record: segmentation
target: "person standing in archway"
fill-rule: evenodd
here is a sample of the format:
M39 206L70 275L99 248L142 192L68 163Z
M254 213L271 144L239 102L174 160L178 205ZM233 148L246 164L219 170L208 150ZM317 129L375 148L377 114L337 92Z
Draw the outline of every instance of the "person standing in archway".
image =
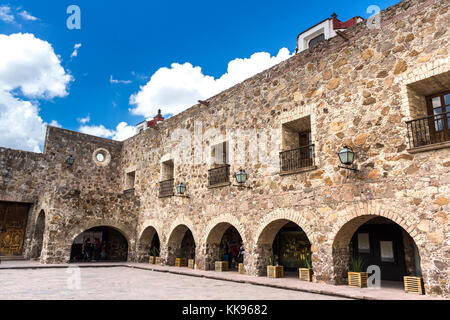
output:
M234 268L237 263L237 260L239 252L238 248L236 243L233 243L230 249L231 255L231 267Z
M83 259L82 257L83 262L86 261L90 261L91 257L91 246L90 238L87 238L84 242L82 248Z

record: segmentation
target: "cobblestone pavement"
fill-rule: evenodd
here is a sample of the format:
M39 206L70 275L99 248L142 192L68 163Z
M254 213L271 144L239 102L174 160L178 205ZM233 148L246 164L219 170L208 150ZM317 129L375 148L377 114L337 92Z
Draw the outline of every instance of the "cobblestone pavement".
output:
M337 297L259 286L248 284L202 278L121 267L113 268L98 268L22 269L10 269L0 270L0 300L15 300L19 299L32 300L87 300L94 299L117 300L210 300L214 299L221 300L314 300L345 299ZM77 283L77 272L79 272L81 281Z

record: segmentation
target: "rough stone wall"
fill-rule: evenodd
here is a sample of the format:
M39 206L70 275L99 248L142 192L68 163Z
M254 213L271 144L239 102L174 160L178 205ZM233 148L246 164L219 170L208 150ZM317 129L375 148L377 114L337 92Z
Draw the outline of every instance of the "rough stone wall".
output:
M128 241L134 241L135 236L137 209L139 205L138 199L132 195L122 195L122 176L117 174L120 163L122 143L48 126L44 154L39 154L0 148L0 201L12 201L33 203L30 209L23 254L30 259L40 255L42 262L66 262L70 257L70 248L65 237L76 230L80 233L79 226L109 224L124 225L132 231L128 236ZM94 152L99 149L107 150L111 159L108 165L98 165L94 160ZM36 251L41 246L39 237L35 237L37 229L42 227L37 223L38 215L44 211L44 235L42 243L42 255ZM70 155L76 160L72 166L67 166L66 161ZM134 256L133 251L130 257Z
M405 122L417 114L405 95L407 85L417 79L417 75L444 73L449 70L449 35L446 26L450 20L446 1L404 1L382 12L382 29L369 31L363 23L345 32L351 41L337 37L323 43L313 50L302 53L208 100L209 106L199 104L159 125L157 130L151 129L125 142L122 153L123 168L136 167L136 192L141 198L140 225L160 220L162 253L176 223L190 225L197 245L197 267L204 267L212 262L206 240L209 224L213 221L243 225L241 234L246 246L246 271L251 274L262 274L266 263L267 244L258 242L259 232L271 222L267 217L295 221L306 232L312 244L315 281L343 282L349 253L348 243L354 231L371 217L378 215L386 217L403 227L413 238L419 249L428 294L449 294L449 241L448 204L450 153L448 149L412 154L408 152L408 140ZM241 131L231 147L235 157L231 161L231 173L244 168L249 175L248 183L253 189L240 189L232 186L214 189L207 189L209 162L208 153L211 146L232 139L225 134L240 129L251 135L253 130L275 130L280 136L283 124L310 115L318 170L280 177L278 154L273 154L271 162L254 163L251 155L241 156L236 145L247 138ZM172 158L175 164L175 184L186 183L190 198L177 197L158 199L158 185L161 163ZM344 145L352 146L357 153L358 174L338 169L339 161L335 153ZM186 136L194 142L187 148L177 149L177 144ZM202 154L201 163L190 163L181 159ZM244 142L246 152L255 146ZM196 140L199 132L205 141ZM229 215L234 216L236 221L230 222ZM203 147L199 152L195 145ZM352 220L360 215L363 219Z
M382 30L368 30L364 22L344 32L350 40L338 37L325 41L312 50L303 52L207 100L206 104L199 104L122 143L109 141L56 128L49 128L44 155L0 149L0 200L36 201L31 210L26 243L26 255L30 255L39 212L45 211L45 227L41 260L45 262L68 262L72 241L79 233L96 226L109 226L121 231L129 242L129 261L147 257L139 242L147 227L155 228L161 242L161 256L164 262L172 264L187 227L192 233L196 244L196 268L210 268L214 259L215 246L226 230L214 227L225 222L237 228L245 246L245 269L248 274L263 275L271 249L271 240L286 221L293 221L304 230L311 244L315 281L343 283L348 262L350 238L360 225L377 216L383 216L398 224L411 236L418 248L427 294L450 296L450 229L449 218L450 148L410 154L405 122L417 114L408 95L408 86L424 79L449 72L449 11L447 1L402 1L382 12ZM282 124L311 116L311 126L317 169L292 175L280 176L279 155L281 148ZM250 175L247 184L251 189L230 186L208 189L208 171L211 167L211 147L229 140L231 174L242 168ZM175 184L185 182L190 197L158 198L161 163L173 159ZM344 145L351 146L357 153L358 174L340 169L336 152ZM98 166L93 159L93 152L100 148L107 149L112 157L109 166ZM124 195L126 176L130 172L135 172L135 191ZM74 166L68 169L64 163L70 153L77 159ZM444 82L442 90L449 89L450 84ZM277 147L268 155L271 144ZM189 161L190 156L201 161Z

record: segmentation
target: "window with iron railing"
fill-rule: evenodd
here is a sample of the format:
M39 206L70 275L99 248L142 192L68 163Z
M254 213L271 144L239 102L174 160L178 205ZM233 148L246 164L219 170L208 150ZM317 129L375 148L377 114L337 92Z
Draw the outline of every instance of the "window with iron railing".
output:
M442 93L427 97L427 112L429 116L416 119L406 122L408 130L408 136L411 149L445 142L450 141L450 90Z
M163 181L159 183L159 198L168 197L174 196L174 179L170 179L170 180Z
M311 167L315 166L314 155L314 145L313 144L304 146L294 149L280 152L280 165L281 173L288 173L298 171L302 169Z
M211 187L223 185L231 183L230 182L230 165L225 165L223 166L211 169L208 172L208 186Z

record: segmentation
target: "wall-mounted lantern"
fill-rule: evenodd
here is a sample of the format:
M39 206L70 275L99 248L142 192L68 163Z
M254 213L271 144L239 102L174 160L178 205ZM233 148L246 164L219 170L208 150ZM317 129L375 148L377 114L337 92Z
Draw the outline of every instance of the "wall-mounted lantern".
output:
M75 160L71 154L67 159L66 162L67 166L70 167L74 164Z
M244 185L247 181L248 176L246 172L242 169L241 169L235 174L235 178L238 184L234 186L249 188L250 189L252 188L248 186L244 186Z
M355 152L349 147L344 145L343 149L338 152L338 155L340 160L342 164L346 166L347 167L339 166L339 168L350 170L356 172L360 172L354 164L355 156Z
M187 189L185 184L184 183L180 183L176 188L178 196L185 197L185 198L189 198L189 196L185 195L186 189Z

